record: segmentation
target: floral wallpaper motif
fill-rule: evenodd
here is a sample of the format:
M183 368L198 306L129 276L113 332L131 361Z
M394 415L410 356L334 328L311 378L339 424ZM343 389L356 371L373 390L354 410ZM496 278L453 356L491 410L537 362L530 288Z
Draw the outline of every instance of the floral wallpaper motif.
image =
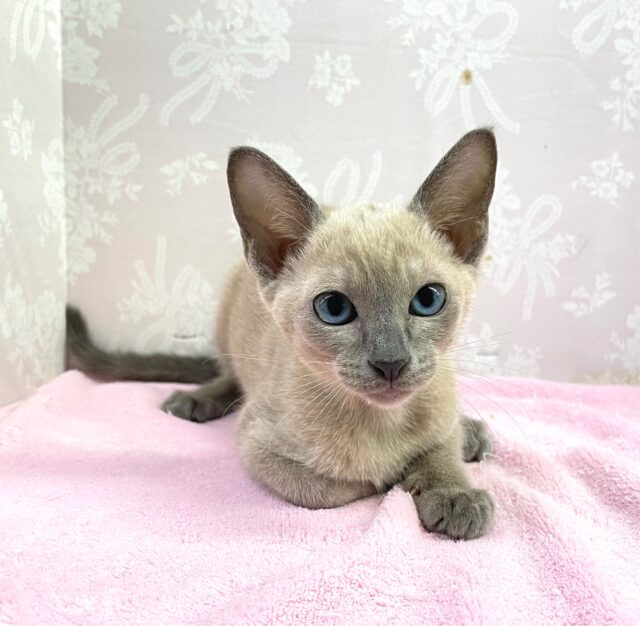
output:
M66 264L62 170L50 167L50 155L62 152L62 98L60 72L60 5L55 0L0 0L0 14L7 18L0 22L0 75L2 82L0 93L0 405L16 400L63 370L64 306L66 299Z
M127 202L136 202L143 186L132 179L141 158L136 143L121 137L142 118L148 107L147 97L141 96L136 107L123 116L112 113L119 103L117 96L113 95L103 101L91 116L87 125L77 125L71 117L67 118L65 127L64 164L67 204L66 220L68 269L70 282L74 283L78 275L87 272L97 256L92 244L95 239L109 245L112 240L111 227L118 222L118 212L113 205L126 206Z
M66 215L64 155L64 150L62 137L51 140L47 150L41 154L41 166L44 178L43 192L44 196L44 206L37 217L40 228L39 244L43 245L45 238L55 233L64 233L66 229ZM66 279L67 275L66 236L62 236L58 239L60 243L58 255L60 265L59 270L60 275Z
M9 138L10 146L10 151L12 155L21 155L25 161L28 161L32 151L32 141L34 130L34 121L23 118L24 107L17 97L13 100L12 113L2 122Z
M618 200L619 196L625 189L629 189L634 180L634 174L631 170L626 170L620 160L618 153L614 152L611 157L603 159L596 160L591 163L591 171L589 175L582 175L572 183L572 188L576 189L581 186L589 190L590 195L604 200L609 204L618 207L619 205Z
M429 0L422 2L414 0L402 0L402 9L399 15L390 18L389 23L392 28L403 31L401 39L403 45L415 48L416 44L419 67L409 73L417 90L425 89L424 104L426 110L436 116L444 112L454 99L458 98L465 126L468 130L476 125L472 109L472 99L481 100L496 121L509 131L517 133L520 126L502 110L489 87L488 78L494 65L505 62L510 55L506 48L516 31L518 24L518 13L514 5L506 2L489 0ZM422 47L423 42L430 47Z
M336 205L407 200L449 146L469 128L489 123L497 130L500 160L492 213L490 243L474 313L450 365L488 382L497 374L540 376L564 380L640 382L640 239L640 152L640 4L634 0L377 0L367 4L297 0L185 0L181 3L111 0L0 0L6 20L0 24L0 67L5 87L0 92L0 335L0 404L26 392L61 369L62 307L67 299L83 308L99 341L107 347L184 352L212 349L212 322L226 271L242 254L226 186L225 161L230 146L250 143L275 157L318 201Z
M184 158L175 160L159 169L167 178L165 182L165 188L168 195L173 196L181 195L184 183L188 182L194 185L203 185L209 178L209 174L219 168L218 164L214 161L208 158L205 152L201 151L188 154Z
M231 92L238 100L248 101L251 92L243 83L246 76L258 79L264 79L274 74L280 64L288 62L290 57L290 49L288 41L285 37L291 26L291 20L287 9L295 0L219 0L208 3L206 13L199 8L187 18L172 13L165 32L178 36L182 41L169 54L169 67L174 78L185 79L188 84L170 98L163 106L160 116L161 123L167 125L175 110L195 99L195 109L192 101L189 121L194 124L201 122L216 103L221 93Z
M22 285L16 282L11 271L4 275L2 287L3 296L0 305L0 337L9 343L9 349L4 356L12 370L12 374L28 385L45 382L59 372L61 365L60 350L61 346L60 339L63 330L61 302L58 295L51 288L46 288L34 298L26 292Z
M142 259L137 259L134 263L135 276L132 281L132 295L124 298L117 304L120 315L120 319L125 322L134 322L145 321L145 329L136 340L135 349L144 351L152 348L162 350L173 350L181 353L197 351L201 352L210 347L213 329L211 321L216 305L215 293L207 280L191 264L183 265L169 288L166 282L167 238L160 235L157 239L156 253L153 271L150 275ZM184 350L179 344L184 341Z
M640 22L640 4L635 0L561 0L560 8L573 10L579 18L572 33L572 41L576 50L585 57L592 57L609 45L616 53L620 63L609 79L609 93L599 103L603 110L610 112L613 124L625 131L637 129L640 121L640 35L638 31Z
M63 77L66 82L90 86L97 91L103 91L107 89L107 82L105 78L98 78L98 63L100 55L100 50L86 42L95 38L102 39L107 29L117 28L119 24L119 17L122 11L122 4L117 0L100 0L96 1L78 0L62 0L63 61Z
M612 331L609 338L613 348L605 354L605 358L611 363L615 363L620 362L627 371L637 373L640 368L640 306L635 306L633 310L626 318L626 332L623 332L623 337L619 336L618 332Z
M561 217L562 205L556 196L545 194L534 200L526 210L522 209L520 199L512 191L507 181L508 172L501 168L497 173L492 209L493 224L488 254L485 267L489 279L501 295L510 292L516 283L522 279L527 283L522 308L522 320L532 320L534 303L539 289L543 289L546 297L555 296L555 281L560 272L558 264L575 253L574 236L561 233L547 234Z
M332 59L332 55L329 50L325 50L323 54L316 56L314 72L309 81L309 86L314 87L320 90L326 90L325 100L329 103L335 106L341 105L343 101L345 93L349 92L360 83L352 68L352 62L351 57L347 54L341 54Z
M60 66L61 39L60 22L61 13L59 0L16 0L12 2L4 1L3 8L3 16L12 16L6 31L7 23L4 19L5 28L1 38L8 43L8 53L9 61L13 64L21 58L26 58L35 63L44 47L43 55L49 60L54 60L58 71ZM42 61L39 66L44 67L47 61ZM49 42L48 47L45 40Z
M562 306L565 310L569 311L576 317L582 317L593 314L596 309L604 306L607 302L615 297L616 293L611 288L611 277L606 273L598 273L595 278L595 284L593 289L590 294L588 290L584 285L572 290L571 296L571 300L564 302Z

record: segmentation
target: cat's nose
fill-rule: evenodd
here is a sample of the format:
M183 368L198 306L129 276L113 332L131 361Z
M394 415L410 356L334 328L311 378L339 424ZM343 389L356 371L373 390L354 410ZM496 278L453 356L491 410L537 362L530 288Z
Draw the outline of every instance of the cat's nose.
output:
M376 372L387 381L392 382L398 378L401 371L407 363L409 359L402 359L404 360L390 361L369 361L369 363Z

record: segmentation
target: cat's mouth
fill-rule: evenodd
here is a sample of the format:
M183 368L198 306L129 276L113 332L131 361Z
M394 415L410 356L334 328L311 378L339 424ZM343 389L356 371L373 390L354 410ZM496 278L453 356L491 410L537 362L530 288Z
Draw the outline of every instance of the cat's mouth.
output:
M388 408L400 405L405 401L418 389L419 385L403 384L395 384L391 385L387 384L375 385L356 383L353 381L342 380L351 391L356 393L371 404Z
M433 375L433 368L426 368L419 371L412 372L411 375L402 377L392 383L376 380L355 378L341 373L340 377L343 384L370 404L381 407L389 408L398 406L405 402L417 391L426 385Z
M393 386L395 387L387 386L379 389L369 390L364 394L366 399L373 404L388 407L397 406L409 398L415 390L415 388Z

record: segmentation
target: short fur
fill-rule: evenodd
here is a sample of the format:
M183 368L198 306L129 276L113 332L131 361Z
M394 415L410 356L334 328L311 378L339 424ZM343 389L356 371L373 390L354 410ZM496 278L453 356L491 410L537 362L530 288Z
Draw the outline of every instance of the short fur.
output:
M221 300L217 324L218 378L194 392L175 392L162 407L172 414L196 421L218 418L241 403L238 427L239 455L254 478L291 503L313 508L338 506L384 490L397 482L412 493L424 528L456 538L473 538L487 531L495 509L488 493L471 487L462 461L480 460L491 445L482 424L459 416L453 371L446 356L472 303L480 259L488 235L488 208L493 190L497 157L493 132L481 128L464 136L434 169L407 207L370 205L336 209L318 206L286 172L260 151L246 147L234 149L229 156L228 177L233 208L243 236L246 261L233 269ZM312 302L317 294L335 290L345 293L357 309L357 319L342 326L328 326L315 315ZM432 317L418 317L409 313L409 303L416 292L428 282L444 285L448 294L444 309ZM372 362L408 361L395 382L382 379Z
M143 355L130 352L108 352L99 348L91 341L86 324L81 314L76 308L69 306L66 312L66 330L67 360L69 365L103 378L110 378L153 381L190 382L205 382L216 376L219 372L217 361L207 356L178 356L162 354L153 354Z

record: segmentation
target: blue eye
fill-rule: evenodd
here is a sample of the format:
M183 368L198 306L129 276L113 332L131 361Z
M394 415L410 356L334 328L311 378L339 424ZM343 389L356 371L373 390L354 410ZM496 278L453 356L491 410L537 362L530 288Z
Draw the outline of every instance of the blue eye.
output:
M322 293L314 299L313 305L314 310L319 319L328 324L335 325L341 325L346 324L354 320L356 316L356 312L355 308L348 298L343 294L336 291Z
M446 292L444 286L437 284L429 284L422 287L411 300L409 312L413 315L420 316L432 316L441 311L444 306L446 299Z

